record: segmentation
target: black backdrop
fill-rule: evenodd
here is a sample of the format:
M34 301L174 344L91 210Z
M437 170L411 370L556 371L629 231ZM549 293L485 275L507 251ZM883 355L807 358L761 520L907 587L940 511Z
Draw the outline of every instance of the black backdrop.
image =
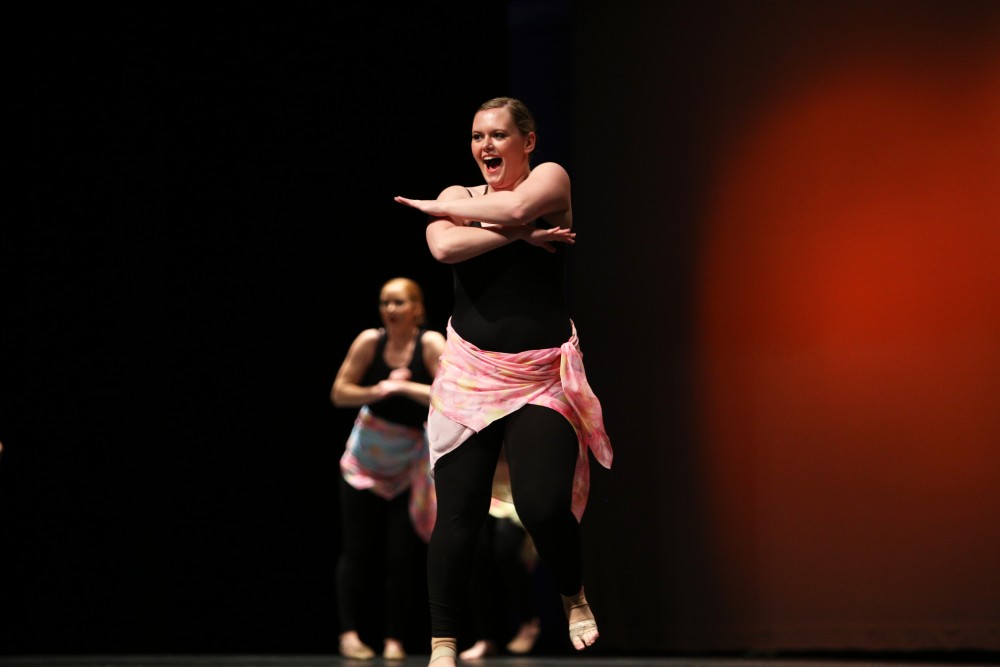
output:
M333 565L339 548L336 496L337 463L353 414L331 408L329 385L351 339L363 327L377 325L377 288L392 275L412 275L427 287L431 324L441 329L450 306L450 273L431 259L423 240L422 217L392 202L393 194L432 198L443 185L471 178L465 129L478 102L505 91L508 79L505 4L440 3L393 8L373 4L309 10L128 8L24 12L9 22L5 70L7 187L2 240L3 365L0 386L0 531L0 650L5 652L172 651L336 651ZM472 21L488 32L475 54L467 46ZM413 633L426 637L419 614Z

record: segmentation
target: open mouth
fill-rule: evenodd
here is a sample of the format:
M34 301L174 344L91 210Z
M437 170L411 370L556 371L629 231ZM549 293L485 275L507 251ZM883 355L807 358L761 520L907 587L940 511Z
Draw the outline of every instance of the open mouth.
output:
M502 158L495 156L492 156L483 158L483 162L487 172L493 172L499 169L502 163Z

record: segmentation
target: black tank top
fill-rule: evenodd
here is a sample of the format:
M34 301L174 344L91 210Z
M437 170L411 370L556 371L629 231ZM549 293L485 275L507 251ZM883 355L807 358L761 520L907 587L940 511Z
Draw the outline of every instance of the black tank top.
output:
M397 424L420 428L428 417L428 407L402 396L391 396L383 400L369 404L369 409L374 415ZM385 361L384 356L387 337L383 330L376 346L375 356L360 383L363 386L371 386L389 377L391 370ZM432 378L423 361L422 340L424 329L419 329L412 356L408 367L411 373L410 381L426 384L431 384Z
M461 337L483 350L511 353L525 350L558 347L569 339L572 331L565 296L566 245L557 243L553 254L529 243L518 241L453 265L455 293L452 326ZM540 218L535 224L541 227L551 226Z

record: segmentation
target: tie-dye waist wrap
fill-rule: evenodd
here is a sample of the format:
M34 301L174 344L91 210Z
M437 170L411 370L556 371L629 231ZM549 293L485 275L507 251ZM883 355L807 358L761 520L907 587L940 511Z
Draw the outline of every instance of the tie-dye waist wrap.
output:
M370 490L387 501L410 489L409 511L415 530L424 541L429 541L436 514L436 496L430 472L428 443L425 430L397 424L378 417L372 413L367 406L363 406L357 416L340 463L342 475L351 486L360 490Z
M579 342L574 324L571 338L560 347L511 353L484 351L461 338L448 322L445 348L431 390L431 400L427 425L431 470L440 457L455 449L474 433L527 404L548 407L562 414L573 426L579 439L579 453L574 476L572 510L578 521L582 519L589 493L590 481L588 449L603 467L611 468L613 454L609 439L605 431L601 405L586 379ZM511 501L505 461L502 456L494 479L493 496L507 503Z

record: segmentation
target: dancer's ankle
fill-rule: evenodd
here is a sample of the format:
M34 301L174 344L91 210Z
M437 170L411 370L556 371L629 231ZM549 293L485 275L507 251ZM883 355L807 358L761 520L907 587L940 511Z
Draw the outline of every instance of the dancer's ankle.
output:
M445 638L432 638L431 643L431 653L428 665L433 665L436 667L455 667L457 654L457 639L453 637L447 637Z
M570 595L561 595L563 603L564 609L567 613L572 609L588 605L587 604L584 587L582 585L577 593Z

